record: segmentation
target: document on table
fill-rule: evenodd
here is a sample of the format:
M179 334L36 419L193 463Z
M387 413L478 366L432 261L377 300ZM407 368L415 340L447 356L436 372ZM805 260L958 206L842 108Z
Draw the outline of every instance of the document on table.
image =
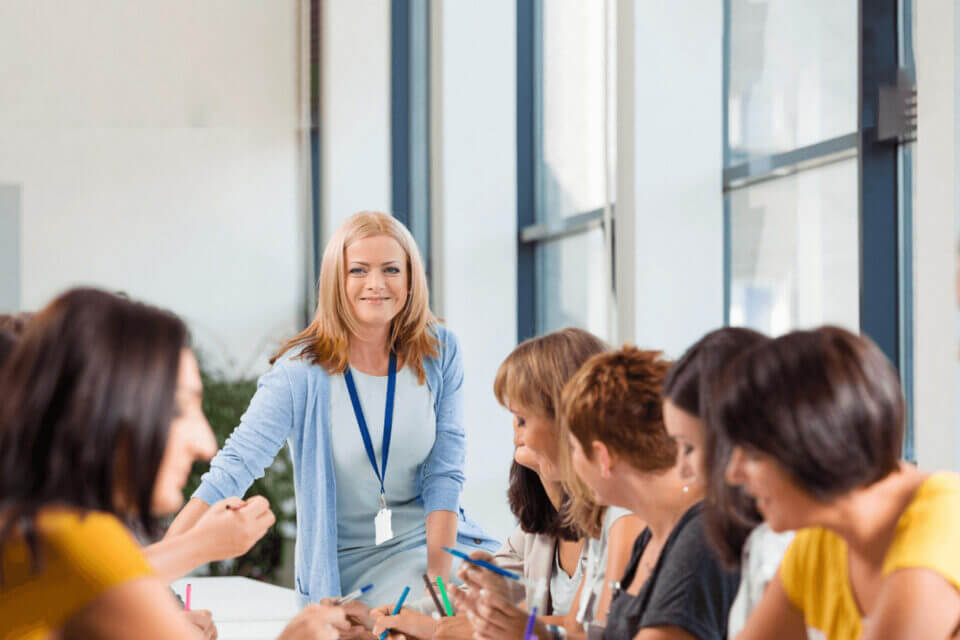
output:
M192 609L205 609L211 612L220 640L274 640L287 624L300 612L301 606L295 591L242 577L188 577L172 583L173 590L183 598L186 585L192 584Z

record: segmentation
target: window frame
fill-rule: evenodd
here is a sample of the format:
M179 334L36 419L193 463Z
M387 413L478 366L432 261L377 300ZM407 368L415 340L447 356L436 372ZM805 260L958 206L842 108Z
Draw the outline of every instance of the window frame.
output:
M430 76L430 26L431 0L391 0L391 33L390 88L391 112L391 213L410 230L420 250L429 285L432 290L431 197L430 148L431 89Z

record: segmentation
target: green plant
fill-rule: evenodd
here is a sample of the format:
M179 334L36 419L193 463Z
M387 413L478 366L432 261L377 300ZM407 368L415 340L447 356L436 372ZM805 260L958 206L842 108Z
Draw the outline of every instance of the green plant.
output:
M238 575L276 583L277 573L283 561L284 538L292 538L295 533L295 518L293 472L288 453L284 450L279 453L273 463L265 472L264 477L256 480L248 491L246 496L261 495L268 498L278 523L245 555L236 559L208 564L209 576ZM226 381L201 372L204 388L203 409L221 447L239 423L256 389L256 382L252 380ZM199 485L201 475L209 469L209 463L198 463L194 467L184 493L187 500Z

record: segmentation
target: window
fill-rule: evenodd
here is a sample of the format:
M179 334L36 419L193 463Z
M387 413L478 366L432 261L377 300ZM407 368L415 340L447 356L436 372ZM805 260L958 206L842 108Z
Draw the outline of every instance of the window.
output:
M778 335L798 327L831 323L859 329L859 287L857 165L857 0L815 0L802 4L785 0L729 0L727 16L727 138L725 182L729 238L728 322Z
M518 335L521 340L567 326L578 326L603 337L611 337L612 307L612 200L614 191L614 153L615 75L611 69L615 58L614 3L573 0L517 0L518 29Z
M724 73L726 98L724 162L725 220L725 293L727 322L777 335L795 329L833 323L871 336L900 371L908 406L905 457L913 459L912 414L912 228L915 116L912 0L878 0L868 3L851 0L811 0L802 4L785 0L726 0Z

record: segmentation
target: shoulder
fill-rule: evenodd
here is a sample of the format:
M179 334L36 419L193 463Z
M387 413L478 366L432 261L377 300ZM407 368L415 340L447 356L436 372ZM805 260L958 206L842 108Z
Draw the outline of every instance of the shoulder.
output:
M752 530L744 543L742 572L747 577L755 577L765 582L775 574L785 553L794 539L795 533L791 531L781 533L773 532L766 523L762 523Z
M901 526L925 523L935 520L944 525L949 526L955 525L960 519L960 475L952 472L940 472L930 476L921 483L914 496L901 518Z
M305 357L301 357L301 350L289 350L276 359L270 370L263 376L265 377L272 374L281 373L289 378L294 379L316 376L328 377L329 375L321 365L312 363Z
M295 396L301 396L311 389L323 388L329 384L330 375L323 366L311 362L297 352L289 351L278 358L269 370L258 379L258 388L269 387L277 391L287 390Z
M727 573L707 540L704 522L702 503L690 508L676 525L667 542L663 553L666 554L666 566L672 567L674 574L678 571L682 573L688 570L695 574L716 573Z
M687 510L681 518L671 533L667 543L672 548L694 549L707 546L707 542L705 537L703 503L698 503Z
M626 516L632 515L631 511L620 507L610 506L605 509L602 526L603 532L609 532L613 525Z
M960 537L960 476L954 473L944 472L931 475L921 484L909 505L899 519L894 540L887 552L884 564L884 575L902 568L928 568L940 574L960 590L960 554L956 554L956 542Z
M805 611L804 603L807 597L816 597L822 583L836 580L846 569L846 546L841 538L827 529L816 527L799 530L786 550L779 571L780 579L789 600L798 610Z
M89 589L98 591L131 578L148 575L152 572L139 546L130 533L114 516L99 512L78 513L70 511L57 511L42 514L39 521L45 548L49 555L48 561L62 573L85 584Z
M451 330L438 323L430 326L428 330L437 341L437 357L425 357L423 361L427 374L428 380L433 387L439 380L450 379L451 374L455 380L462 374L463 366L459 340Z
M460 350L460 344L455 332L446 327L438 323L431 326L429 330L437 340L440 355L439 360L443 363L447 362L450 358L459 354Z

